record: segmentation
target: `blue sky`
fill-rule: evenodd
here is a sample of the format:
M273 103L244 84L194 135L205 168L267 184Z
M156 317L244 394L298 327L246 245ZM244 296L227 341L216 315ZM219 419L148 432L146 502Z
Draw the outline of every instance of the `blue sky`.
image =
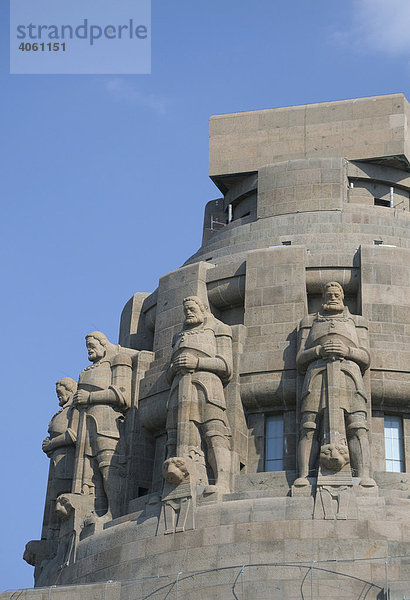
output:
M9 1L0 0L0 172L2 280L2 364L1 438L3 445L1 511L2 518L0 590L32 586L32 568L20 559L26 542L40 536L49 459L40 451L49 420L57 408L55 381L64 376L76 377L88 363L84 345L85 333L99 328L116 342L122 305L137 291L153 291L162 275L178 267L200 247L203 211L206 202L221 195L208 177L208 118L216 114L401 92L410 97L410 3L406 0L347 0L343 2L293 0L286 3L275 0L210 0L200 3L184 0L152 2L152 74L127 76L9 75Z

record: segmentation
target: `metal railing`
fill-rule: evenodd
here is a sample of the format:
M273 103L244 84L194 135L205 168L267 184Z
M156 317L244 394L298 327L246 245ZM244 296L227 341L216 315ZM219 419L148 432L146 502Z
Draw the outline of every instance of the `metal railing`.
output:
M128 589L126 597L135 600L189 600L205 596L194 595L197 592L207 594L210 588L224 588L224 597L234 600L254 600L253 589L258 585L264 586L272 600L282 600L287 585L293 585L295 592L292 597L302 600L317 600L317 598L338 598L339 591L343 590L343 598L354 600L406 600L406 595L390 595L391 585L395 586L388 569L396 563L410 561L410 556L382 557L358 559L337 559L308 562L304 561L264 562L241 564L191 571L180 570L171 574L133 578L116 582L81 584L85 588L94 587L92 598L97 599L99 593L101 600L120 600L120 590ZM9 600L57 600L63 591L66 595L68 589L73 586L64 585L30 590L10 590ZM379 564L384 570L384 581L374 581L359 575L366 564L370 565ZM118 586L118 595L113 595L114 589L110 586ZM351 574L353 565L355 574Z

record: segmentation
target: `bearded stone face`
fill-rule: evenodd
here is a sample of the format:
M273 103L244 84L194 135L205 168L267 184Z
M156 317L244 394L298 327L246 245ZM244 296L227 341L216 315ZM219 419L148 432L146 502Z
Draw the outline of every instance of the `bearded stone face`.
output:
M64 385L57 381L56 386L56 393L59 400L59 405L62 407L66 404L71 394L71 393Z
M324 301L322 307L324 312L330 313L334 313L343 312L344 308L343 296L341 290L337 287L330 287L326 289L324 297Z
M105 353L105 348L100 341L93 337L87 337L86 341L86 345L88 353L88 359L93 363L104 357Z
M199 306L194 300L188 300L184 302L183 308L185 317L185 325L189 327L193 327L202 324L204 320L203 314Z
M345 465L349 463L349 453L348 448L345 444L341 443L342 444L327 444L322 446L320 454L320 462L322 466L329 470L334 471L338 471L342 469Z

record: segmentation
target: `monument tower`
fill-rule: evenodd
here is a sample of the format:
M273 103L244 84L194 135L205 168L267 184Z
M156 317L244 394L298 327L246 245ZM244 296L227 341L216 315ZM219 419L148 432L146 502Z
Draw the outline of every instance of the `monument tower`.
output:
M410 158L410 107L403 94L217 116L210 118L210 175L222 195L205 206L202 246L182 267L161 277L155 292L136 293L123 308L118 345L97 331L85 337L89 361L76 382L67 377L56 384L61 409L53 418L43 448L51 460L42 538L28 543L24 558L35 566L36 589L25 593L28 600L41 598L42 589L53 585L52 598L168 599L243 598L253 599L402 599L410 589L408 531L410 500L410 249L409 226Z

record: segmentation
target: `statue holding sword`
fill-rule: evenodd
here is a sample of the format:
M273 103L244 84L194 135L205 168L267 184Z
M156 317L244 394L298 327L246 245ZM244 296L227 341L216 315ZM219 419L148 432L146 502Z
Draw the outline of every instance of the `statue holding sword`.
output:
M190 296L183 300L184 320L183 329L174 336L171 361L167 373L168 380L171 385L167 415L167 458L178 456L185 458L203 452L208 473L206 492L216 491L227 492L230 486L231 454L230 446L231 430L227 419L224 386L232 377L232 339L231 328L214 317L198 296Z
M103 333L97 331L86 335L86 342L88 357L92 364L85 368L79 376L78 389L73 398L73 402L80 411L75 467L72 493L88 495L92 498L94 513L107 519L114 519L120 515L122 510L124 474L124 452L123 425L126 411L130 407L131 397L132 362L130 354L125 352L120 346L110 343Z
M295 482L295 486L309 485L308 475L319 467L319 472L328 474L348 468L350 473L349 461L354 475L361 478L361 485L367 487L376 485L370 477L370 455L368 431L368 398L363 379L363 375L370 365L367 337L367 323L363 317L351 314L344 304L344 290L338 282L332 281L324 285L322 309L315 315L309 315L302 320L299 326L297 364L298 370L304 377L301 399L300 436L298 451L299 478Z

